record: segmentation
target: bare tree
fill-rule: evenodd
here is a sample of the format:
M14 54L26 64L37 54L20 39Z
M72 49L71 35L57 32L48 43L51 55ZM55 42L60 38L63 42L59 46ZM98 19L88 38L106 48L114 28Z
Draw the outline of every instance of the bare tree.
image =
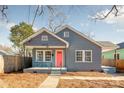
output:
M57 13L53 15L50 15L48 21L48 28L53 32L54 32L58 29L64 24L66 19L67 19L67 17L64 13L60 12Z
M46 6L42 5L38 5L35 11L32 23L30 24L33 26L35 21L38 15L39 16L43 16L41 15L45 14L46 11L53 15L55 11L53 10L55 10L54 6L48 5Z
M54 20L53 16L59 17L57 16L61 17L59 16L63 17L64 21L66 19L62 16L64 15L62 14L63 15L59 14L54 15L54 14L56 11L56 7L52 5L48 5L44 6L42 5L38 5L36 8L33 19L31 25L33 26L35 21L38 15L39 16L44 15L46 12L47 10L50 14L51 12L52 18L49 18L49 25L51 29L50 23L51 25L53 22L53 18ZM93 18L96 20L103 20L107 18L111 13L115 15L116 16L120 15L119 14L119 12L121 8L121 6L117 5L113 5L109 11L108 12L108 13L100 15L95 15L97 16ZM7 5L1 5L0 8L0 14L2 17L3 18L7 20L8 17L7 16L6 9L7 11L8 7ZM61 22L62 23L63 23L62 19ZM73 7L72 5L71 8Z
M92 18L96 20L94 21L99 20L103 20L107 18L107 16L108 18L110 14L112 14L116 17L119 16L120 12L120 9L124 7L123 6L115 5L113 5L110 10L109 9L107 13L101 13L100 15L98 14L94 17Z

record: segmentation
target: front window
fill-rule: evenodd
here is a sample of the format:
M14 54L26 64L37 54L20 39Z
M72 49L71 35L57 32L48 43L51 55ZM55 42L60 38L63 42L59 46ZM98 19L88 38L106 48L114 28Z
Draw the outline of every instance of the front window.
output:
M85 50L85 61L87 62L91 62L92 60L92 51L90 50Z
M52 57L52 55L51 51L45 51L45 61L51 61Z
M75 53L75 61L78 62L92 62L92 50L76 50Z
M37 56L36 54L37 58L37 61L43 61L43 51L37 51Z
M83 62L83 51L79 50L77 50L75 56L76 54L76 62Z
M52 51L50 50L40 50L36 51L36 61L39 62L51 62L52 60Z

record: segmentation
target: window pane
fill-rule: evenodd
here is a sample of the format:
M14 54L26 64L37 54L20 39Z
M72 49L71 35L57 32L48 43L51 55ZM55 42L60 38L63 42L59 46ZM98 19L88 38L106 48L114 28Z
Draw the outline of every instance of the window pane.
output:
M83 56L83 52L81 51L76 51L76 61L83 61L83 57L81 56Z
M48 36L46 35L42 35L41 39L43 40L41 41L48 41Z
M91 51L85 51L85 61L87 61L91 62Z
M51 51L45 51L45 61L51 61L52 57L52 55Z
M121 59L120 58L118 53L117 56L117 60Z
M64 37L69 37L69 32L64 32Z
M37 61L43 61L43 51L37 51Z

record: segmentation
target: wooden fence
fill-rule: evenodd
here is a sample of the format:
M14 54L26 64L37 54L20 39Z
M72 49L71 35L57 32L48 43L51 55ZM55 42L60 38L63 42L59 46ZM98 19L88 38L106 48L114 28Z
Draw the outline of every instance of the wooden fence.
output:
M0 56L0 73L8 72L12 72L22 70L22 69L27 67L31 67L31 62L32 64L31 60L32 61L30 57L24 57L26 58L17 55L17 56L6 55L4 56Z
M112 59L102 59L102 65L106 66L110 66L115 67L116 65L115 61Z
M124 72L124 60L116 60L116 69L121 72Z
M122 72L124 72L124 58L123 60L119 60L107 59L102 59L102 65L107 66L109 66L116 67L117 71Z

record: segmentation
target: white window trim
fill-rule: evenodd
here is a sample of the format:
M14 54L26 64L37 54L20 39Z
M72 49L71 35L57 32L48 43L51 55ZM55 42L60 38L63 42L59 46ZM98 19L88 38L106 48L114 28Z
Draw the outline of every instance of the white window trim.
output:
M88 52L90 51L91 53L91 61L87 61L85 60L85 56L84 57L84 62L91 63L92 61L92 50L85 50L84 51L84 56L85 54L85 51L89 51Z
M44 61L39 61L37 56L38 52L38 51L42 51L44 50L36 50L36 62L42 62ZM44 56L44 53L43 54ZM43 57L43 59L44 59L44 58Z
M82 56L82 61L77 61L77 53L76 55L77 51L82 51L84 57L84 51L82 50L75 50L75 62L78 62L76 63L80 62L84 62L84 58Z
M52 50L36 50L36 61L34 62L52 62ZM43 51L43 61L38 61L37 55L37 51ZM50 61L46 61L45 57L45 53L46 51L50 51L51 53L51 60Z
M41 41L48 41L48 36L46 35L42 35L41 37ZM43 37L44 37L44 38L43 39Z
M44 61L47 62L52 62L52 50L44 50ZM46 60L45 56L46 58L45 53L46 51L50 51L51 53L51 60L50 61L46 61Z
M92 50L75 50L75 62L78 63L82 63L80 62L85 63L92 63ZM78 51L82 51L83 54L82 59L83 57L82 61L77 61L76 58L77 60L76 56L77 58L76 52ZM85 58L85 51L90 51L91 53L91 61L86 61Z
M64 37L67 38L69 37L69 32L65 31L67 32L64 32ZM68 33L68 35L65 34Z

